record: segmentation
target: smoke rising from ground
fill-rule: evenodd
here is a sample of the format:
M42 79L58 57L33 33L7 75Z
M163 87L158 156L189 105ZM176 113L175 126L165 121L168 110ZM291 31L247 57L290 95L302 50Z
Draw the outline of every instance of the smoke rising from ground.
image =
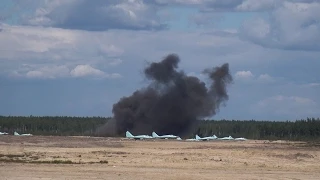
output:
M154 62L144 69L144 73L147 79L150 80L150 84L146 87L135 91L131 96L121 98L117 103L113 105L113 109L114 119L110 122L111 128L103 128L105 132L113 129L116 134L123 134L128 130L136 134L150 134L153 130L160 134L173 134L180 135L188 131L197 120L203 118L212 116L216 114L221 104L228 100L227 87L232 81L232 77L229 72L229 65L226 63L219 67L214 67L210 69L204 69L203 74L207 75L210 84L206 88L206 84L193 76L188 76L182 71L177 71L180 60L178 56L174 54L170 54L164 58L161 62Z

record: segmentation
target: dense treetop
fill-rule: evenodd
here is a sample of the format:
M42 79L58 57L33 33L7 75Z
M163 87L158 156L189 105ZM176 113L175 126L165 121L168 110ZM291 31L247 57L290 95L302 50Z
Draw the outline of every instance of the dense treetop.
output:
M292 140L316 140L320 139L320 118L308 118L306 119L291 121L260 121L250 120L246 121L228 120L206 120L198 121L191 132L185 137L194 137L195 133L201 136L209 136L214 134L219 137L228 136L230 135L234 137L245 137L249 139L266 139L273 140L277 139ZM79 117L57 116L0 116L0 132L7 132L11 134L15 131L19 133L31 133L35 135L50 135L67 136L71 135L74 136L79 135L96 136L96 129L104 125L107 121L111 119L110 117ZM125 135L119 134L120 137Z

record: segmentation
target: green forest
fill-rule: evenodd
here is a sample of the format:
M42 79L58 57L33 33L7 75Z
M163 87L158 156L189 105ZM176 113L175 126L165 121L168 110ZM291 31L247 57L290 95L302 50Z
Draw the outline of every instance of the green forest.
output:
M193 131L187 137L194 137L195 133L201 136L209 136L214 134L219 137L225 136L244 137L250 139L255 139L274 140L278 139L285 140L320 140L320 118L308 118L294 121L262 121L250 120L246 121L232 120L199 120ZM79 117L57 116L0 116L0 132L7 132L11 134L15 131L19 133L29 133L37 135L75 136L97 136L96 129L104 124L112 118L108 117Z

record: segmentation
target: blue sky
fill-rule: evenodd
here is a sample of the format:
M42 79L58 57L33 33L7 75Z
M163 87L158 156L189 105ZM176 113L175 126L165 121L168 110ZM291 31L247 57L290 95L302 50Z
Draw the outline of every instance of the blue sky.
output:
M228 88L229 100L214 118L223 119L292 120L320 116L320 78L319 74L320 58L320 1L284 0L239 0L235 1L213 0L115 0L108 1L100 0L54 0L50 1L38 0L2 0L0 6L0 115L41 115L94 116L112 116L112 105L122 97L131 95L135 90L146 86L147 82L141 73L147 62L159 61L169 53L177 53L182 60L178 67L188 74L202 78L201 70L228 62L235 82Z

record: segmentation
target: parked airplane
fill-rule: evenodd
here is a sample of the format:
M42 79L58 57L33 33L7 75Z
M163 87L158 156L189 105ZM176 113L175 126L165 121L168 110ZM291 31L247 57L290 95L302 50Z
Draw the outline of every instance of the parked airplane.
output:
M216 140L217 138L218 137L214 135L212 136L202 137L202 138L197 135L196 134L196 139L199 140L203 141L210 140Z
M233 140L240 141L246 141L247 139L242 137L240 138L236 138Z
M4 132L0 132L0 135L8 135L8 133Z
M32 136L32 134L20 134L15 131L14 134L16 136Z
M156 132L152 132L152 136L153 138L164 139L175 139L180 140L182 139L178 136L172 135L163 135L159 136Z
M223 140L233 140L235 139L231 136L227 136L229 137L218 138L218 139Z
M195 138L196 139L190 138L192 139L184 139L187 141L201 141L199 139Z
M126 138L133 139L142 139L140 140L145 139L151 139L154 137L147 135L135 135L137 136L132 135L129 131L126 131Z

